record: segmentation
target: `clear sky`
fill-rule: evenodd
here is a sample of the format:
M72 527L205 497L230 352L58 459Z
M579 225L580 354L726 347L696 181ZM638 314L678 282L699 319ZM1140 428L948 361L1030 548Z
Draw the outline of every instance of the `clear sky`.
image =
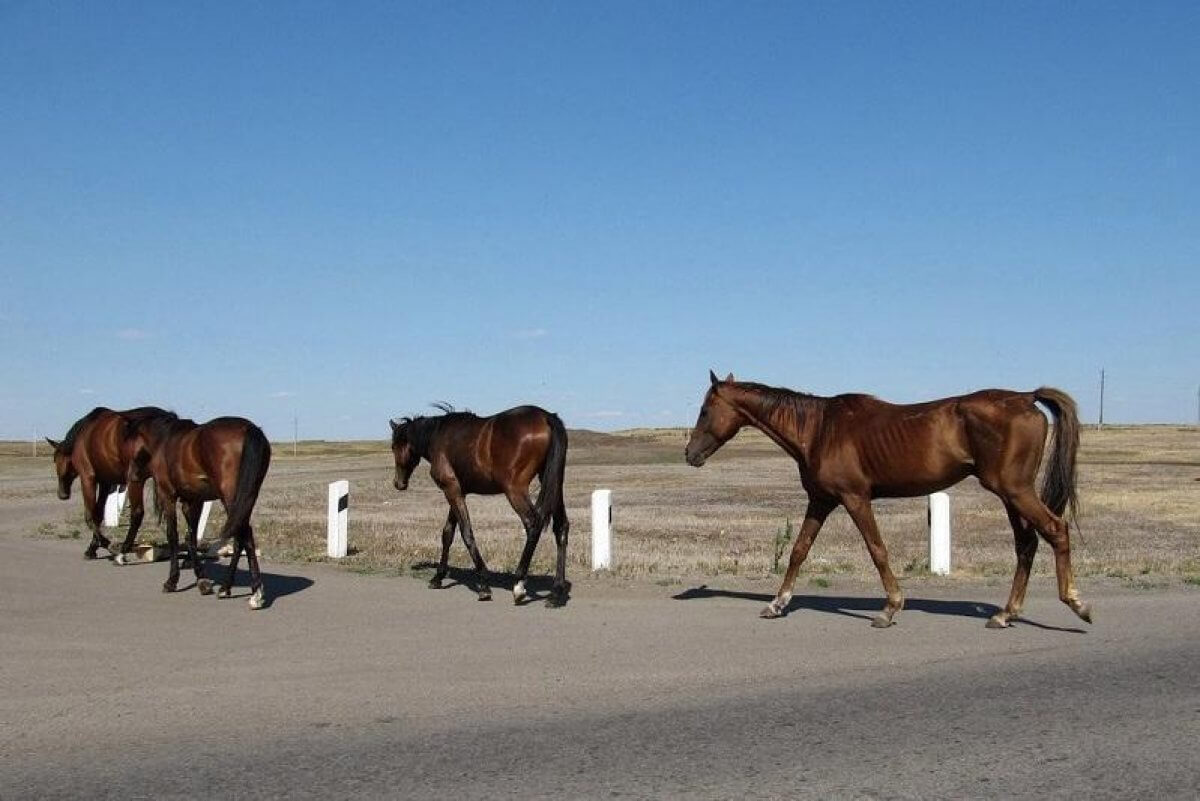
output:
M297 416L301 438L385 438L388 416L420 412L439 399L485 414L527 401L559 411L569 426L604 429L692 423L710 370L822 394L861 390L904 403L992 386L1028 389L1049 383L1076 395L1085 419L1096 420L1099 369L1108 369L1108 422L1195 422L1200 358L1200 3L594 3L0 2L0 438L58 435L92 406L164 405L198 419L238 413L287 440Z

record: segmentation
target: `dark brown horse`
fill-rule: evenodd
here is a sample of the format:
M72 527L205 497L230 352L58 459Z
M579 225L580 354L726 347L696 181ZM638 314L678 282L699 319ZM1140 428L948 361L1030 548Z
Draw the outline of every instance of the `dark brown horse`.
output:
M130 439L135 455L131 474L154 478L158 510L164 518L169 551L169 576L163 587L163 592L175 592L179 578L177 513L176 504L181 501L189 530L188 550L200 593L206 595L212 593L212 581L203 577L203 562L197 551L197 525L204 501L221 500L228 518L218 540L234 539L234 549L225 579L218 593L219 598L229 596L242 549L246 551L251 573L250 608L259 609L266 605L250 518L270 462L270 444L260 428L245 418L221 417L202 424L172 416L147 421L135 427Z
M521 406L484 418L442 406L444 415L391 420L396 489L406 490L412 472L423 457L430 463L432 478L443 492L451 508L442 531L441 561L429 587L439 588L448 571L448 556L457 526L476 567L478 600L491 600L486 567L475 540L465 499L466 494L505 495L526 530L526 542L517 568L513 602L520 604L526 598L525 577L540 536L551 517L557 546L556 578L546 606L557 607L566 604L568 591L565 575L569 525L562 495L568 436L559 416L534 406ZM540 477L540 490L536 504L531 501L527 492L534 476Z
M861 533L887 592L886 608L872 621L876 627L888 627L904 602L871 508L873 497L911 497L939 491L973 475L1003 502L1015 537L1017 567L1007 605L989 620L988 627L1004 628L1021 610L1039 533L1054 550L1059 596L1081 619L1091 623L1091 608L1080 600L1072 572L1066 510L1075 511L1075 460L1080 429L1074 401L1062 391L1044 387L1028 393L994 389L917 404L897 406L860 393L821 397L735 380L731 374L722 382L710 371L710 385L685 452L687 463L697 467L746 425L757 427L797 461L809 504L779 592L761 614L770 619L786 614L797 573L825 519L839 505L844 506ZM1049 426L1034 402L1044 404L1055 418L1054 441L1039 498L1034 485Z
M114 554L130 552L144 516L143 481L127 479L132 453L127 441L127 432L132 424L172 414L156 407L144 407L123 411L97 407L72 425L61 442L46 438L52 447L58 486L58 497L63 500L69 499L73 482L78 476L87 524L92 532L92 538L84 553L85 558L94 559L101 546ZM126 484L130 511L130 526L118 552L101 531L105 506L109 494Z

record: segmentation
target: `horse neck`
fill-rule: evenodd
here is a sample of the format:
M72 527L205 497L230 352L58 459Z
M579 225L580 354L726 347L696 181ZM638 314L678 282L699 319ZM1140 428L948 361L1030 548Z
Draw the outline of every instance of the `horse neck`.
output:
M734 404L745 417L750 425L760 430L796 460L803 468L807 465L812 433L819 423L824 399L795 393L785 403L771 402L764 393L751 387L735 386L733 394Z
M444 418L436 417L414 419L410 425L412 426L409 441L419 457L429 460L435 441L441 428Z

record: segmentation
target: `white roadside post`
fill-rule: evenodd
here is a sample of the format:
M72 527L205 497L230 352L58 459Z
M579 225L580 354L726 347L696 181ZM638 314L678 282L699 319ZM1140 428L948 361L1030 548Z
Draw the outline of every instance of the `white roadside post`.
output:
M936 575L948 575L950 571L950 544L951 540L950 503L948 494L944 492L929 494L928 503L929 532L929 562L930 572Z
M125 489L121 489L110 493L106 501L104 512L104 526L111 528L119 525L120 517L126 498L127 493Z
M327 553L332 558L342 558L348 554L347 534L349 489L349 480L339 480L329 484L328 493L328 520Z
M592 529L592 571L611 569L611 526L612 522L611 489L599 489L592 493L591 515Z
M198 521L197 530L197 544L203 539L206 526L212 506L213 501L205 501L202 506L201 514Z

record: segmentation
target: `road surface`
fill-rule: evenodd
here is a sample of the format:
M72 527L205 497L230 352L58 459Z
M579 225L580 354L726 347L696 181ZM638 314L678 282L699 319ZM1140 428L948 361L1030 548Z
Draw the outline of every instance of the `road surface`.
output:
M1200 592L1190 587L1145 591L1081 582L1098 615L1088 628L1054 598L1051 582L1034 581L1025 623L1000 632L982 625L1007 588L970 583L907 587L911 602L891 630L874 630L867 618L882 605L877 586L847 583L799 597L782 621L757 619L768 586L670 586L583 581L566 610L513 606L502 592L482 604L463 586L432 592L413 579L357 575L328 565L266 565L273 604L259 613L247 610L244 585L231 600L160 592L165 564L123 567L80 559L81 544L8 534L0 544L0 798L340 797L593 798L1194 798L1200 785Z

